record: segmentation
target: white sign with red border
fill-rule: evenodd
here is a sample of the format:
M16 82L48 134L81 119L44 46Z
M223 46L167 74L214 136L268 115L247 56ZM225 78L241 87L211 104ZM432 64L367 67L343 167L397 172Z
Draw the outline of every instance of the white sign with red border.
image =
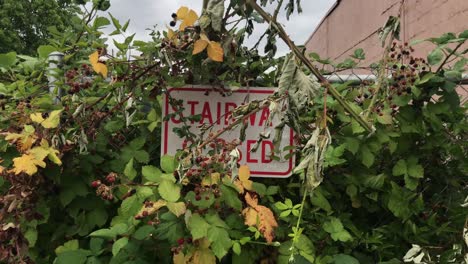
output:
M234 121L230 114L232 110L243 103L247 98L251 101L264 99L275 92L277 88L261 88L255 87L238 89L229 96L222 96L221 92L213 91L213 87L193 86L192 87L170 88L168 91L171 97L177 100L183 100L183 116L200 115L202 119L198 122L192 122L188 121L191 126L190 131L198 135L199 127L205 124L213 124L212 132L215 132L229 125ZM293 157L287 160L274 160L270 158L273 148L272 138L274 135L274 131L271 132L271 138L262 140L255 152L250 151L257 141L260 133L264 131L269 115L269 109L267 107L245 119L249 123L246 132L246 140L239 146L240 155L239 164L247 164L250 169L252 177L284 178L290 176L292 172L294 161ZM183 125L179 117L175 116L164 122L162 126L162 138L161 155L175 155L176 151L183 148L184 144L183 140L173 132L173 129ZM294 141L292 128L286 127L283 132L281 144L281 148L293 145ZM240 137L240 125L236 128L223 134L221 137L227 140L232 140ZM169 102L169 97L165 96L163 99L163 117L175 112ZM269 129L273 130L276 120Z

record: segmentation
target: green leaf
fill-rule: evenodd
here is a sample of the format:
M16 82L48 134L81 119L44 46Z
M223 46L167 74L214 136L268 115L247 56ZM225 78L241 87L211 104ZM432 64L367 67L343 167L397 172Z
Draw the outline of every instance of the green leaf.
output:
M241 253L241 247L240 243L236 242L235 241L233 245L232 249L233 247L233 252L238 255L242 254Z
M350 151L351 153L356 154L358 150L360 145L360 141L358 139L350 137L347 137L345 140L346 143L345 144L346 149Z
M203 217L196 213L191 216L188 222L188 228L190 231L194 240L202 238L207 236L210 226L205 220Z
M89 236L94 237L99 237L109 239L114 239L116 237L116 233L113 230L109 229L100 229L95 231L90 234L89 235Z
M143 240L147 238L150 238L150 234L152 234L155 230L155 228L151 225L144 225L137 229L133 235L134 238L138 240Z
M344 242L353 240L349 232L345 230L342 224L340 219L334 217L330 217L330 221L328 221L323 224L323 228L326 232L330 233L331 236L334 241L340 241Z
M137 192L136 194L137 196L140 200L144 200L149 197L153 195L153 189L149 187L143 186L142 187L138 187L136 188Z
M105 26L109 25L110 23L109 19L108 19L105 17L98 17L94 19L93 27L96 29L98 29Z
M273 205L280 210L283 210L281 211L289 209L290 207L285 204L282 202L277 202Z
M422 165L418 164L418 161L416 157L412 156L413 157L408 158L408 172L407 170L408 175L414 178L423 178L424 176L424 169Z
M333 256L333 263L338 264L360 264L360 262L355 258L351 256L343 254L338 254Z
M395 176L399 176L404 175L407 173L407 168L405 160L401 159L400 159L395 165L392 170L392 174Z
M134 167L133 165L134 161L133 157L126 165L124 170L124 174L128 179L132 180L137 176L137 172Z
M172 182L167 180L163 180L158 187L159 194L160 194L162 198L170 202L175 202L180 199L180 195L181 187L176 184Z
M314 190L311 196L311 202L313 205L318 207L324 210L328 213L332 212L332 210L331 206L329 202L323 194L319 186L318 188Z
M127 245L129 240L128 237L123 237L114 242L114 243L112 247L112 252L113 256L115 256L119 253L121 249Z
M160 164L162 169L167 173L172 173L175 171L176 167L176 161L174 157L169 155L163 155L161 158Z
M215 255L220 259L226 255L229 251L229 250L232 246L232 242L226 229L220 227L214 226L212 226L208 231L207 235L208 239L212 242L211 247L212 250Z
M79 249L78 250L68 251L66 251L58 255L54 262L54 264L85 264L87 257L92 254L89 250L85 250Z
M66 242L62 245L58 247L55 249L55 253L58 255L62 253L67 251L71 251L79 249L79 244L78 240L74 239L76 240L71 240Z
M409 207L410 198L407 192L402 188L393 182L390 184L392 185L392 189L390 195L388 203L388 207L391 212L397 217L404 219L408 219L411 215L411 211Z
M459 38L463 38L468 39L468 30L465 30L459 34Z
M10 53L0 54L0 68L8 68L13 65L15 64L16 60L16 52L8 52Z
M361 155L362 161L362 162L365 166L369 168L373 164L375 160L375 156L374 155L369 149L367 146L363 146L361 149L362 157Z
M227 205L237 210L238 211L242 210L242 203L239 198L239 193L235 190L234 189L223 184L221 187L220 186L222 194L221 198Z
M30 247L34 247L36 243L38 237L38 233L36 229L34 228L28 228L24 235L28 242Z
M103 245L105 241L105 240L101 238L94 237L90 239L90 249L94 255L98 255L101 251L103 249Z
M443 60L444 56L444 54L441 48L436 48L427 56L427 60L430 65L434 65L438 64Z
M186 210L186 206L184 202L172 203L170 202L166 204L166 205L170 212L177 216L178 217L184 214Z
M375 175L367 176L364 182L365 186L369 187L373 189L379 189L383 187L385 180L386 177L385 174L381 174L374 176Z
M58 49L50 45L40 45L37 50L39 57L44 59L48 58L49 54L57 50Z
M150 165L146 166L142 166L144 167L141 170L142 175L143 173L143 178L144 178L148 181L157 183L161 181L161 177L162 173L161 170L154 166Z
M86 216L87 222L88 224L94 227L95 226L101 227L102 226L106 223L108 217L107 212L105 209L101 208L95 208L95 209L90 211Z
M118 19L117 20L114 16L113 17L111 13L108 13L111 18L113 24L116 29L116 30L120 30L122 27Z
M377 117L377 121L382 124L389 125L387 124L392 124L393 122L392 116L388 113L383 113L383 115L382 116L378 115Z

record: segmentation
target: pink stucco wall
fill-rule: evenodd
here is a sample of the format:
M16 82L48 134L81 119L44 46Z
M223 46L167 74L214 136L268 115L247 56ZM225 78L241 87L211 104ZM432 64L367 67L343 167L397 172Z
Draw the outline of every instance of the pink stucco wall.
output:
M356 48L363 48L366 53L366 61L362 62L364 66L379 60L382 53L382 49L378 35L378 29L383 26L390 15L396 16L400 7L401 0L341 0L322 22L306 43L307 50L316 52L322 57L330 58L335 61L345 60ZM459 33L468 28L468 0L405 0L402 15L401 35L402 42L439 36L444 33L449 32ZM416 46L415 56L422 56L432 49L432 45L424 43Z

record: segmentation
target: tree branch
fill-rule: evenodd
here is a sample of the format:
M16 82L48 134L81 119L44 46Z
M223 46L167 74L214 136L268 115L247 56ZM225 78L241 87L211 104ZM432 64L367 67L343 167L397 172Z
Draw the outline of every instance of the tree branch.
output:
M306 58L302 52L291 40L286 32L280 24L275 20L256 3L255 0L246 0L247 4L249 5L257 12L267 21L277 29L279 35L298 59L303 62L303 63L320 82L330 93L349 114L364 128L370 133L373 129L359 114L354 111L341 95L328 81L310 61Z

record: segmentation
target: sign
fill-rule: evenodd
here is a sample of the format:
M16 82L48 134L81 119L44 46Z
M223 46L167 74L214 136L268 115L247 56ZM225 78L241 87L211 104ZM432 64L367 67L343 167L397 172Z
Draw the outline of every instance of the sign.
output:
M183 116L200 115L202 119L198 122L192 122L188 121L191 126L190 132L198 134L200 126L204 124L214 124L211 131L215 132L231 124L235 121L231 115L232 110L244 102L247 97L251 101L264 99L275 92L276 88L243 88L236 91L230 96L222 96L218 91L212 91L211 87L207 88L199 86L194 87L170 88L168 91L171 97L177 100L183 100ZM246 136L245 140L238 148L241 155L239 160L240 164L247 164L250 169L252 177L259 177L282 178L290 176L293 168L293 158L286 160L271 160L271 155L273 147L272 139L274 135L273 129L278 120L273 120L273 125L267 129L272 129L270 139L264 139L255 152L250 151L257 141L260 133L265 130L265 124L269 116L269 109L266 107L246 119L249 125L246 131ZM179 117L175 116L164 122L162 128L162 139L161 154L175 155L176 151L183 148L184 144L183 139L179 138L172 130L183 125ZM293 145L293 131L290 127L285 127L281 144L281 148ZM239 138L241 124L231 131L228 131L221 135L222 139L231 140ZM163 116L176 112L169 103L169 97L165 96L163 99ZM283 156L288 153L282 153Z

